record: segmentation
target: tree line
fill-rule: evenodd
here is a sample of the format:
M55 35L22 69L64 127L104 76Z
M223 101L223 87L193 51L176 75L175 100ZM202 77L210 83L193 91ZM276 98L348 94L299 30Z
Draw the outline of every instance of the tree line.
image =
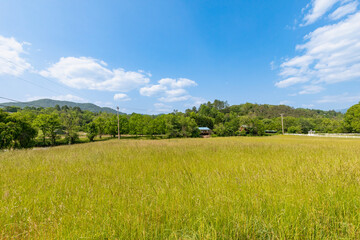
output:
M306 133L311 130L327 133L360 132L360 103L351 107L345 115L335 111L329 111L302 109L296 109L286 106L262 105L248 103L230 106L226 101L215 100L201 105L197 108L187 109L184 113L176 111L168 114L155 115L131 114L123 114L119 116L119 124L120 134L126 135L171 138L182 137L200 137L199 127L207 127L211 129L214 136L262 136L267 134L268 130L281 132L281 122L280 113L285 113L284 122L284 130L289 133ZM71 144L80 141L78 133L85 133L88 141L93 141L97 136L100 140L104 135L116 137L118 129L117 115L109 113L95 113L88 111L83 111L78 107L58 106L46 108L26 107L22 109L18 107L6 107L0 110L0 149L25 148L35 146L44 146L62 144Z

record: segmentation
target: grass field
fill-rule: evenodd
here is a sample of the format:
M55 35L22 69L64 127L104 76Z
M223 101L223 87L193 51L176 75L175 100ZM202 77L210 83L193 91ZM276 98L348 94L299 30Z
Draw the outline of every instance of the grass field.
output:
M275 136L259 138L241 137L233 138L155 140L115 140L46 149L24 150L0 153L0 239L22 238L45 239L234 239L360 239L360 139L313 138L288 136Z

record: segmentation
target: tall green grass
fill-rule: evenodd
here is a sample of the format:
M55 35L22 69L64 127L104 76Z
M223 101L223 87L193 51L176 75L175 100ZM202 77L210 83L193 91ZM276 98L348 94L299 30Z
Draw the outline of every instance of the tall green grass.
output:
M342 139L274 136L261 138L227 138L159 140L115 140L70 146L64 146L46 149L23 150L0 153L0 239L22 238L45 239L243 239L360 239L360 139Z

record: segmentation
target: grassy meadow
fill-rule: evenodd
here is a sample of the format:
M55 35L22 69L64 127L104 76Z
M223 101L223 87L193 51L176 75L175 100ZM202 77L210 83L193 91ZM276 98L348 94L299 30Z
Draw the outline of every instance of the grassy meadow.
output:
M269 137L241 137L198 139L148 140L115 140L51 148L0 152L0 239L200 239L360 239L360 139L313 138L290 136Z

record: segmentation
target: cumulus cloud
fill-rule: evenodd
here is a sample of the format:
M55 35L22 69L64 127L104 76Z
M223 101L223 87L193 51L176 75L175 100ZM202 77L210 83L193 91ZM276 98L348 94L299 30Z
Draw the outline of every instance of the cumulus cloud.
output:
M131 100L129 96L127 94L121 93L116 94L114 96L114 100L123 101L129 101Z
M72 88L109 91L116 91L127 92L137 88L146 84L150 81L147 75L142 72L126 71L121 68L113 69L109 69L106 63L96 59L85 57L75 58L77 57L64 57L54 64L46 70L41 71L40 74L45 77L50 77L58 80L62 83Z
M159 83L161 85L167 86L172 89L184 88L187 87L197 86L197 84L195 81L188 79L184 78L180 78L176 80L177 79L168 78L164 78L160 80Z
M300 85L306 83L307 86L302 86L303 90L299 94L307 94L321 92L324 89L318 85L332 84L347 81L360 80L360 12L348 16L343 20L333 24L320 27L306 36L305 37L305 43L296 47L299 53L299 55L287 60L281 64L279 76L283 79L274 84L278 87L283 88L295 85Z
M0 75L10 75L17 76L21 75L25 71L31 69L31 66L22 56L25 52L23 45L30 45L26 42L19 43L15 38L7 38L0 35Z
M160 85L153 85L148 87L144 87L140 89L140 94L144 96L149 96L147 97L153 96L166 91L167 89L167 87L163 86L159 84Z
M44 97L37 96L28 98L27 101L32 101L42 99L48 99L64 101L80 102L82 103L88 101L80 97L73 95L69 94L65 95L53 96L47 97L42 96Z
M140 94L144 96L159 96L158 100L164 102L175 102L186 101L192 98L192 96L188 94L187 90L185 88L197 86L196 82L192 80L184 78L175 79L169 78L164 78L160 80L159 79L158 84L154 85L147 86L140 89Z

